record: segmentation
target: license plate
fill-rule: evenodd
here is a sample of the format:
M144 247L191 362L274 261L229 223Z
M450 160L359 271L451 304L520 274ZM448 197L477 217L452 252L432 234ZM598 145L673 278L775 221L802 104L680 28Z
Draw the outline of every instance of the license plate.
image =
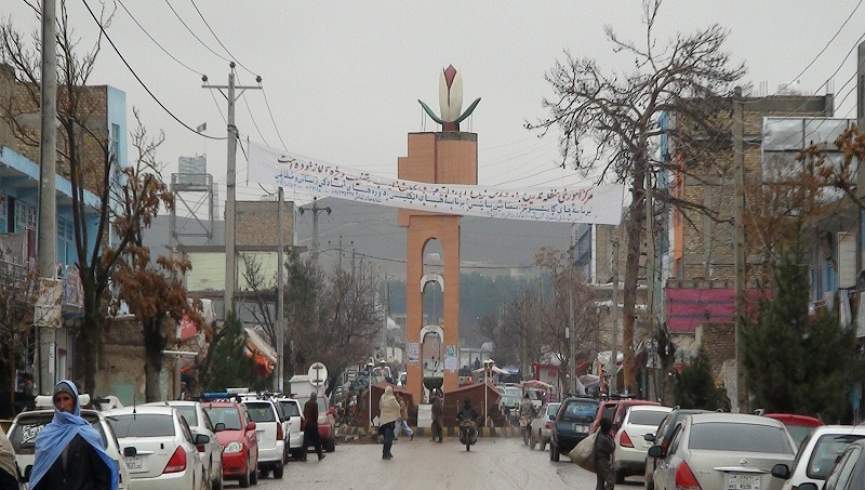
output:
M588 430L587 426L578 424L573 424L573 431L575 432L584 433L588 432Z
M140 471L144 470L143 458L139 457L125 457L124 460L128 470L131 472Z
M733 474L727 474L727 482L725 488L727 490L761 490L761 478L757 475Z

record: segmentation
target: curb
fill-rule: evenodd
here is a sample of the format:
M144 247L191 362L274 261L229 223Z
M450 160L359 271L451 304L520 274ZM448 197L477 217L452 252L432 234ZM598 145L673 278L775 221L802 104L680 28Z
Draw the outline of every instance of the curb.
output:
M336 437L342 438L346 441L354 441L360 439L369 438L378 439L378 434L374 427L371 432L368 427L362 427L346 426L344 427L338 427L335 432ZM520 437L519 431L512 427L482 427L479 433L479 437L490 438L516 438ZM414 429L414 434L416 438L422 439L431 436L431 431L427 428L420 427ZM445 437L458 437L458 428L453 426L445 427Z

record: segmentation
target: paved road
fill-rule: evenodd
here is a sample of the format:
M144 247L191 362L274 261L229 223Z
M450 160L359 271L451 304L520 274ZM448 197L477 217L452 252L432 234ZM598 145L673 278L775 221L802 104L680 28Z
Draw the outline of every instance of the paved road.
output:
M381 461L381 446L370 444L343 444L319 464L311 454L308 462L289 462L283 480L261 479L257 488L269 490L295 488L324 489L369 489L382 490L412 488L417 489L456 489L463 490L479 488L512 489L576 489L594 490L596 476L568 462L553 463L549 461L548 452L529 451L519 439L483 439L467 454L454 437L439 445L425 440L401 441L393 448L394 460ZM615 488L637 490L642 488L641 478ZM226 488L238 488L236 484L227 484Z

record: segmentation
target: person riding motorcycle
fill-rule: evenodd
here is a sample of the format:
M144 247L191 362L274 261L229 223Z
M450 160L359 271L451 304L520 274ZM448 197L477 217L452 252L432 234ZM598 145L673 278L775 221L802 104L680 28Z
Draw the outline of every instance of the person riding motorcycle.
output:
M466 445L466 450L469 451L470 446L476 442L478 437L477 428L477 424L480 417L476 411L472 408L469 399L464 399L463 406L457 415L457 419L460 429L460 442Z
M464 399L463 406L460 410L457 415L457 421L461 423L464 421L469 421L476 422L479 417L478 413L473 409L471 405L470 400Z
M531 422L537 414L535 408L527 392L519 405L520 423L521 430L524 441L528 445L529 434L531 433Z

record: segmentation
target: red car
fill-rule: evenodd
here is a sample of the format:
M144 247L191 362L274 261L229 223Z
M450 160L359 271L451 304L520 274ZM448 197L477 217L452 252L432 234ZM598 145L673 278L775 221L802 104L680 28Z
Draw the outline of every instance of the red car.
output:
M803 415L775 413L765 413L764 416L780 421L784 424L798 448L801 444L816 428L824 425L823 422L816 418Z
M632 406L639 405L652 405L656 406L660 405L658 402L645 400L627 399L615 399L601 400L596 417L590 429L590 433L597 432L601 419L606 418L612 420L612 434L617 433L622 424L628 409Z
M233 402L219 401L202 404L214 427L216 437L224 449L222 454L223 466L223 479L228 480L238 480L241 487L246 488L257 483L258 451L255 422L250 419L244 405Z

